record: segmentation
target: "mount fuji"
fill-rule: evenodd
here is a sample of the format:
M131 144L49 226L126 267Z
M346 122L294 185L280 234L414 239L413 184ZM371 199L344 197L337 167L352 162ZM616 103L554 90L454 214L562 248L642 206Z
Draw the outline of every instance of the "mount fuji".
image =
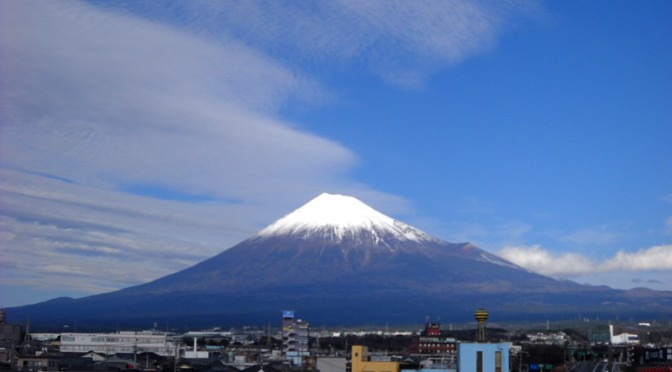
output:
M259 324L278 321L281 310L292 309L313 323L328 325L379 324L412 324L420 322L428 315L457 322L471 320L475 308L484 307L498 318L512 320L573 318L578 316L624 316L669 314L672 309L672 291L632 290L628 291L583 285L535 274L469 243L448 243L385 215L350 196L322 194L298 209L273 223L246 240L199 264L148 283L113 292L76 299L62 298L27 306L6 309L7 315L17 320L30 319L35 326L54 327L75 323L82 328L108 325L147 326L157 321L178 326L197 326Z

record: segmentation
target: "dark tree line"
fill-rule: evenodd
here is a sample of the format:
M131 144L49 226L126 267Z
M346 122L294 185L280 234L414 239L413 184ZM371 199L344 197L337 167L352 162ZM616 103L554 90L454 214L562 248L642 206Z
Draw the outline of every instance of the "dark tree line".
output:
M361 345L366 346L372 351L406 352L412 340L412 336L397 335L395 336L388 336L369 334L370 335L358 336L350 335L343 337L321 337L319 340L319 345L321 349L327 350L331 348L338 350L347 350L353 345Z

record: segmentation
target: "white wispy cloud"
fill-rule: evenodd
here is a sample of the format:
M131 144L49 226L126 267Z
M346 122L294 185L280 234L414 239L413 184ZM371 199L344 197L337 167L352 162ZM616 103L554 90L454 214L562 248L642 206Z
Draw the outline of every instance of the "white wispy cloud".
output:
M354 194L386 212L402 213L410 208L408 200L374 190L348 178L359 159L350 149L281 119L277 111L290 104L323 104L336 95L302 70L309 63L314 71L326 62L359 63L388 81L413 86L438 67L452 64L481 52L494 42L505 19L515 12L507 8L462 1L415 3L401 2L208 2L146 3L152 11L133 13L133 2L94 5L78 2L20 2L0 2L0 221L0 252L3 257L0 284L18 289L87 293L105 291L145 282L176 271L226 249L321 191ZM171 7L179 12L180 17L170 16ZM171 196L160 197L157 189Z
M672 234L672 216L671 216L664 221L665 228L665 232L668 234ZM672 203L672 194L668 194L662 199L665 201L669 203Z
M533 226L522 221L515 220L497 219L485 221L487 218L483 217L482 222L450 222L441 228L444 230L441 234L447 241L462 242L470 242L486 249L491 249L496 246L520 244L526 240L526 236L533 230Z
M567 242L580 245L614 245L622 238L623 234L622 230L617 231L607 226L599 226L597 227L585 228L570 232L562 236L560 239Z
M117 288L150 280L197 262L227 248L251 234L261 224L286 212L287 207L338 183L353 190L368 191L341 176L356 163L351 151L332 141L299 130L269 114L280 104L307 95L321 95L322 87L234 40L211 43L159 24L116 13L102 12L85 4L15 2L2 4L0 42L2 50L0 108L0 140L2 224L2 284L83 291ZM128 194L137 185L157 186L187 195L205 196L203 204ZM275 201L278 192L285 198Z
M3 67L3 160L16 167L75 180L96 181L114 186L132 183L161 184L188 192L243 197L263 192L250 186L259 177L279 183L314 172L336 173L353 165L354 154L334 142L296 130L290 125L258 111L307 92L320 92L317 86L248 48L231 41L224 46L210 44L163 26L119 15L102 13L88 6L68 4L64 10L59 4L39 4L20 3L5 13L5 26L13 31L2 38L7 57ZM62 14L63 19L52 16Z
M406 86L417 86L432 72L439 68L451 65L489 49L495 42L508 18L534 15L535 20L543 13L535 1L499 2L499 3L457 0L409 2L401 0L381 1L364 1L337 0L316 2L257 1L253 2L186 2L168 5L154 5L165 20L180 12L180 24L199 33L204 33L216 38L224 34L232 34L248 43L270 51L275 56L315 66L357 63L390 82Z

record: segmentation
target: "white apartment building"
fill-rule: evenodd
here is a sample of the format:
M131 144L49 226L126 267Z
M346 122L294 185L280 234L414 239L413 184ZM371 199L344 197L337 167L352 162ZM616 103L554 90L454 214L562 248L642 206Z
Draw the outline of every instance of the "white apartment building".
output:
M301 319L295 319L294 315L294 311L283 311L283 327L282 331L283 353L286 359L291 361L296 365L303 365L303 358L310 355L309 348L309 324Z
M123 331L116 333L98 333L94 334L86 333L62 333L60 336L60 351L65 352L84 353L92 351L109 355L119 353L131 353L152 352L162 356L171 356L175 354L176 350L176 345L169 334L155 331Z

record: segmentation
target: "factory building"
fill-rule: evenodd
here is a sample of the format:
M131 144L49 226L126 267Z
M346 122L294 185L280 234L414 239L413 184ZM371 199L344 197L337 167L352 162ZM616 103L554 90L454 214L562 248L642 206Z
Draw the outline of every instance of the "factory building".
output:
M60 352L85 353L91 351L106 354L152 352L162 356L170 356L175 354L175 344L166 333L154 331L143 331L139 332L129 331L124 331L116 333L62 333L60 336Z
M624 333L618 334L614 334L614 326L609 323L609 329L610 343L614 345L639 345L639 338L637 334Z

